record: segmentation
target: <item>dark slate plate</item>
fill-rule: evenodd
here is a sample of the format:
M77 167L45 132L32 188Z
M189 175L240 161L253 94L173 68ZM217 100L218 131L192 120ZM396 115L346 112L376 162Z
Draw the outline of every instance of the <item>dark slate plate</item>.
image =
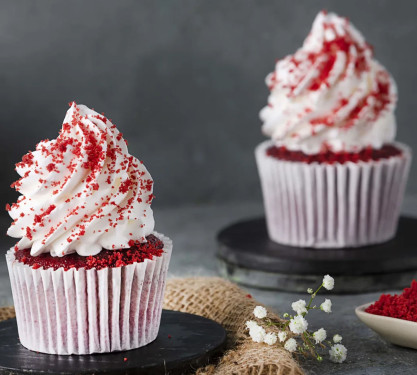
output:
M156 340L145 347L129 351L108 353L104 354L61 356L63 355L51 355L33 352L23 347L19 342L15 318L0 323L0 374L26 374L30 373L43 374L159 374L178 374L185 373L208 363L210 359L220 354L224 349L226 341L226 333L223 327L215 322L199 316L173 311L163 310L160 331Z
M242 284L256 287L272 289L305 292L306 288L321 281L322 275L330 273L338 282L336 292L360 292L399 288L408 286L413 277L417 277L417 219L408 217L401 217L396 237L387 243L357 248L331 249L298 248L276 243L269 239L264 218L257 218L239 222L224 228L218 235L218 250L219 268L222 275Z

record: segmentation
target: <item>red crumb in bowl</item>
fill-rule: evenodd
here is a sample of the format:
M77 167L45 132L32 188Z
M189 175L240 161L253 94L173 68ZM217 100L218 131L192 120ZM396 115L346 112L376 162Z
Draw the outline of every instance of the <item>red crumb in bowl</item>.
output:
M414 279L409 288L405 288L402 294L398 295L382 294L378 301L368 307L365 311L372 314L379 315L401 319L417 322L417 283Z
M401 155L402 151L394 146L392 145L386 145L379 149L367 148L357 153L345 152L338 152L326 151L316 154L309 155L299 151L291 151L284 147L271 146L266 150L267 155L275 158L281 160L297 162L303 162L309 164L316 162L321 163L334 164L336 163L343 164L347 162L353 162L355 163L360 161L367 162L372 160L375 161Z
M154 256L158 257L162 255L164 245L162 241L153 235L148 235L146 243L132 243L130 249L112 250L103 250L98 254L94 256L81 256L75 253L60 257L54 257L47 253L42 254L38 256L30 256L30 249L19 250L15 252L15 256L16 260L30 266L34 269L43 267L43 269L53 268L55 270L62 267L66 270L73 268L77 269L81 268L90 269L94 268L98 269L119 267L135 263L143 262L146 258L152 260Z

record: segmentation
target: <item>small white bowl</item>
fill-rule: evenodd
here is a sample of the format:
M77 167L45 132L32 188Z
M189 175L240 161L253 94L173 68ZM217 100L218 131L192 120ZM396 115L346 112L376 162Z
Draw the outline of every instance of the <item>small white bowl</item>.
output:
M359 319L383 338L387 341L400 346L417 349L417 322L372 314L365 312L365 309L373 303L369 303L360 306L355 309L355 313Z

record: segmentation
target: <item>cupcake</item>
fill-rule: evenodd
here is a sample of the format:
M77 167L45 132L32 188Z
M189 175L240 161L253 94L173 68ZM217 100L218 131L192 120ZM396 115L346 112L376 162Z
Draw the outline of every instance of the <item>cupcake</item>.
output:
M395 110L397 95L395 82L385 68L373 58L373 49L349 21L332 13L320 12L315 20L311 31L300 49L276 63L275 70L265 78L270 91L267 106L260 111L263 133L272 139L258 145L255 152L262 188L269 236L273 241L291 246L325 248L355 247L385 242L395 235L411 159L411 149L405 145L394 141L396 132Z
M158 334L166 276L172 249L171 239L154 231L154 217L150 206L153 198L153 181L144 164L128 153L127 144L122 135L106 117L84 106L71 103L61 130L56 140L43 140L15 166L21 178L12 185L21 195L15 204L6 207L14 221L8 230L8 235L20 239L14 248L10 249L6 255L16 313L19 336L22 345L33 351L54 354L85 354L127 350L143 346L154 340Z

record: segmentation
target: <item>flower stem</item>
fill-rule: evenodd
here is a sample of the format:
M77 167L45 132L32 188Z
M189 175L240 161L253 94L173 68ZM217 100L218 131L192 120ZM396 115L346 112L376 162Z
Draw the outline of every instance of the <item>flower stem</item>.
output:
M311 304L314 298L322 287L323 287L323 283L322 283L315 292L311 295L310 300L306 308L308 309L306 310L310 310L311 308ZM305 313L302 315L305 316Z
M312 355L317 358L318 356L318 354L313 343L311 341L309 337L310 334L308 332L304 332L303 335Z

